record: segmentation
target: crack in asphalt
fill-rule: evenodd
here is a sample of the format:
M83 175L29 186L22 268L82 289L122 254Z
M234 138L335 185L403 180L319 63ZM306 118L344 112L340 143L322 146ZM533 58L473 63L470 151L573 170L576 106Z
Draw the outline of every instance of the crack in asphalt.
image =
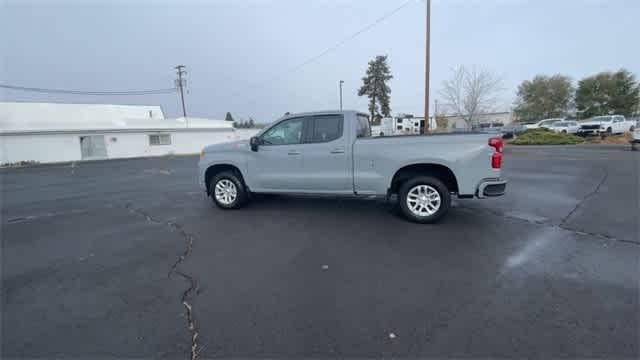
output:
M182 292L181 302L185 309L187 321L187 328L191 336L190 355L190 360L197 360L202 350L202 346L199 345L199 330L195 320L193 306L190 302L194 293L196 296L199 292L198 282L194 277L179 270L178 267L191 253L193 248L194 236L186 232L182 224L171 221L166 221L158 220L142 209L134 208L129 202L125 207L131 212L144 217L148 222L166 226L173 230L178 232L185 241L185 248L183 252L171 266L167 276L169 279L173 275L177 275L189 283L189 287Z
M85 209L73 209L68 211L54 212L49 212L32 215L28 215L16 217L11 217L4 222L7 224L26 222L43 218L47 218L52 217L69 215L86 213L89 211Z
M582 205L585 202L598 193L601 187L607 179L609 173L606 169L605 172L601 180L591 192L584 196L582 200L580 200L570 212L564 217L560 223L560 227L564 226L569 219Z
M540 226L548 228L560 229L571 232L578 235L598 237L598 238L632 244L640 247L640 243L632 240L619 238L610 235L592 232L585 231L569 227L563 224L558 225L516 217L508 215L502 212L491 209L471 207L459 206L458 209L470 210L474 211L479 210L494 216L500 217L516 221L520 221L528 224Z
M608 177L608 171L605 171L604 175L592 191L585 195L561 221L559 224L553 224L543 221L538 221L510 215L502 211L486 208L462 206L458 206L459 209L470 210L474 211L479 210L492 215L523 222L530 224L552 228L560 229L571 232L578 235L598 237L602 239L632 244L636 246L640 246L640 243L632 240L619 238L606 234L586 231L570 227L566 224L572 215L588 200L597 194L602 186L606 181Z
M640 243L629 239L617 238L613 236L606 234L592 232L571 228L564 225L558 225L557 227L564 230L580 235L591 236L609 240L632 244L640 247Z

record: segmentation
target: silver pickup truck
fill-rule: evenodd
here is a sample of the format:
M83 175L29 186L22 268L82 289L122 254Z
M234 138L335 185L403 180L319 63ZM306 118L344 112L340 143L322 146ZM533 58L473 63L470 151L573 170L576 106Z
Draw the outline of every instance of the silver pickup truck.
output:
M443 217L450 207L452 194L462 198L481 198L504 195L507 182L501 178L501 169L503 146L502 140L478 133L460 133L405 136L372 137L367 115L354 111L328 111L286 115L250 139L207 146L202 150L199 163L199 182L217 206L223 209L236 209L246 204L253 193L312 194L351 196L397 196L397 206L410 221L429 224Z

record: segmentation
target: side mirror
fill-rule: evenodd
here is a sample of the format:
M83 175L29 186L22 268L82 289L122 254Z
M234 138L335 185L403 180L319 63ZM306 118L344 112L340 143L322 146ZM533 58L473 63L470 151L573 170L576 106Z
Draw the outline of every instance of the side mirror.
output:
M259 137L258 137L255 136L250 138L250 146L252 151L257 152L258 150L258 148L261 143L261 141Z

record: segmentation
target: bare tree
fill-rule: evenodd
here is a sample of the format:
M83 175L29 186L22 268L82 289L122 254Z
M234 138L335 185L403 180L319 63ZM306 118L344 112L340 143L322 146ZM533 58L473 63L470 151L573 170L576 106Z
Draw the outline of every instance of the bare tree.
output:
M478 114L490 111L494 107L498 101L497 95L502 89L502 79L497 76L491 71L474 66L468 69L462 65L452 69L452 77L448 80L443 81L440 94L452 109L464 119L468 126L472 126Z

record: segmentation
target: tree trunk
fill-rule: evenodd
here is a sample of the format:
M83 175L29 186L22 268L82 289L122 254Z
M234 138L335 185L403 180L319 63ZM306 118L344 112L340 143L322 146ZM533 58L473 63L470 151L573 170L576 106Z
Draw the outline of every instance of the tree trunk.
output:
M372 97L372 104L370 121L370 125L372 125L374 124L375 116L376 104L377 84L377 79L374 79L374 85Z

